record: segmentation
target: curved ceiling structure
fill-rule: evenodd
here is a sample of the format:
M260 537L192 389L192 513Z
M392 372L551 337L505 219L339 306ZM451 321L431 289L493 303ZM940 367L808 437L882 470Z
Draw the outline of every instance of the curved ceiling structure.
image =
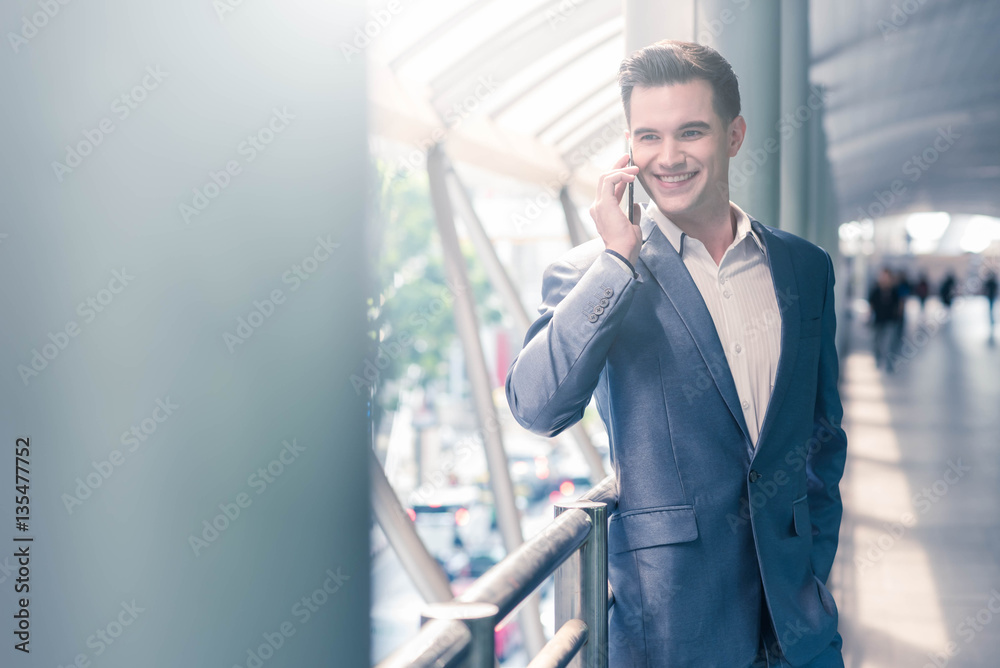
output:
M540 183L568 180L586 196L592 196L597 174L622 152L624 121L615 76L625 48L622 2L571 0L467 0L446 3L419 0L406 3L372 41L369 54L374 132L422 148L446 135L451 157L506 175ZM991 0L841 0L837 2L810 2L811 82L826 87L824 126L841 222L887 212L930 211L1000 215L1000 27L1000 4Z

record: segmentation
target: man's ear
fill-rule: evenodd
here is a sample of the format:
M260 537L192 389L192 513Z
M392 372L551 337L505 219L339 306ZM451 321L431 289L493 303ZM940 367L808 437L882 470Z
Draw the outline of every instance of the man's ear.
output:
M747 128L745 120L742 115L738 115L729 125L728 134L728 154L731 159L736 156L745 138Z

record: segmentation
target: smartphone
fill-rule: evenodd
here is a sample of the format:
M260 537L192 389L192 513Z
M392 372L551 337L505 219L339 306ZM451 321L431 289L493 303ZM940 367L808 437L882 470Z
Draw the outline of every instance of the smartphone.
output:
M633 219L634 205L634 179L628 183L628 218L631 224L636 224ZM634 166L631 147L629 149L629 160L628 167Z

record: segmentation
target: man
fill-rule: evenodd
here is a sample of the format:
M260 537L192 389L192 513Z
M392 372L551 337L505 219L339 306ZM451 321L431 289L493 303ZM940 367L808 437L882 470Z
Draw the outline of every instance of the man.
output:
M635 167L629 167L627 154L601 178L591 213L601 237L576 247L548 266L543 277L543 304L507 374L506 395L517 422L536 433L552 437L580 420L593 394L609 435L620 500L609 521L609 578L616 598L610 621L609 665L615 668L793 666L843 666L835 603L825 585L834 560L842 511L838 485L845 465L846 437L840 425L832 261L823 249L751 218L729 200L728 167L746 136L736 78L729 64L714 50L692 43L665 41L637 51L621 63L619 80ZM626 184L637 177L652 198L638 225L631 225L619 206Z
M882 268L875 284L869 292L868 299L871 311L871 323L873 327L873 348L876 366L881 368L884 362L887 373L893 373L899 354L902 338L904 303L900 290L889 268Z
M984 294L987 298L988 312L988 317L990 325L990 337L992 340L993 332L993 328L995 324L994 309L998 288L997 276L994 272L990 272L987 277L983 285Z

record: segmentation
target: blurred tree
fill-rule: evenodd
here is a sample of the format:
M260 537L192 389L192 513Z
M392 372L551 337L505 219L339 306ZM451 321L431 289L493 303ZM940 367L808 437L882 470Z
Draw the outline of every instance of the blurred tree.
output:
M449 350L457 336L453 314L457 294L449 287L426 173L411 171L403 175L394 173L384 161L375 163L375 201L371 203L375 261L375 298L369 300L374 355L378 355L378 345L391 359L391 363L379 372L377 403L386 410L395 409L396 393L389 397L383 390L401 382L408 387L419 385L426 389L443 385L449 373ZM461 245L481 325L495 324L502 320L499 304L483 268L476 258L471 242L463 239Z

